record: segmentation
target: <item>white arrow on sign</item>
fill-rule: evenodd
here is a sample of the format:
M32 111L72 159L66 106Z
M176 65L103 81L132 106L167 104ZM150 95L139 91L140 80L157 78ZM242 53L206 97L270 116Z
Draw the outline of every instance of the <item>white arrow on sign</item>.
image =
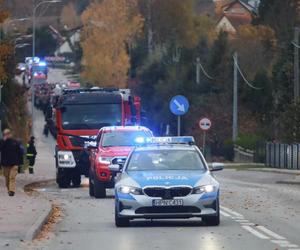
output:
M177 106L177 110L181 112L185 112L185 108L184 104L180 104L177 100L174 100L175 105Z

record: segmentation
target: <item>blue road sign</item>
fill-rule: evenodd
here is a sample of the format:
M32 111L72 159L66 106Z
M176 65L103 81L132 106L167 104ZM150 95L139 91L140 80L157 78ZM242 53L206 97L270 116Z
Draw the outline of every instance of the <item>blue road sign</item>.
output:
M181 116L187 113L189 109L189 102L186 97L179 95L174 97L173 97L171 101L170 102L169 106L171 111L174 115Z

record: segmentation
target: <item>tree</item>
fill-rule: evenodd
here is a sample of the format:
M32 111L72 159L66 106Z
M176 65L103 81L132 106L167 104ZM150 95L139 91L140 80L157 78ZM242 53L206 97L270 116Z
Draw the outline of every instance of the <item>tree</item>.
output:
M281 120L282 127L281 132L281 138L283 138L285 142L291 143L300 142L300 125L299 127L300 121L300 100L299 100L295 103L293 103L288 106L286 110L282 115L280 120Z
M1 31L0 29L0 82L3 83L2 81L6 81L8 78L9 77L7 73L7 62L11 56L12 50L10 45L1 39L3 39L2 29ZM0 1L0 25L9 17L9 13L5 11L1 8L2 2L1 0Z
M48 28L49 27L43 27L36 30L36 55L40 57L44 57L46 56L53 55L54 52L57 46L58 45L56 40L53 37L51 33Z
M83 63L84 67L83 76L89 81L99 86L110 86L125 87L128 76L128 71L130 67L130 62L128 53L133 46L135 40L142 30L143 24L143 17L138 13L137 4L135 0L128 1L126 0L104 0L100 3L92 2L82 15L83 28L81 44L83 49Z
M244 70L244 74L245 73L249 79L253 79L256 74L259 70L265 70L269 72L271 71L271 67L274 59L274 52L276 48L277 43L275 33L270 27L261 25L254 26L252 25L243 25L238 28L237 37L234 41L234 48L238 53L240 60L240 64Z
M79 26L80 26L81 22L80 18L76 11L74 4L71 1L69 4L64 6L62 11L61 18L62 22L67 28L68 29L73 29Z
M300 14L299 12L300 0L261 0L259 8L259 14L258 18L253 23L267 25L271 27L275 31L276 35L280 41L285 43L289 43L292 38L293 28L299 25L299 20Z

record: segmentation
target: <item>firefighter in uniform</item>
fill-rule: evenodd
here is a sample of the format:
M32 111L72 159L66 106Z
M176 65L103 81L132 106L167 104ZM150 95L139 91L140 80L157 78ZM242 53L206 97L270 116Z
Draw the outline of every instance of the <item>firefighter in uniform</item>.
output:
M27 153L26 155L29 162L29 173L32 174L34 173L34 168L33 168L34 166L37 153L34 141L35 137L34 139L33 135L30 139L29 143L27 145Z

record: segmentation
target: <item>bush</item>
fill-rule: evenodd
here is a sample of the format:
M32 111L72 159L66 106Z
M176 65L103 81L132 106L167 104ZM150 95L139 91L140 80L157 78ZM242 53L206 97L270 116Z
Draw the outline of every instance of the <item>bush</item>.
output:
M255 150L257 143L258 142L263 140L263 137L259 135L255 134L243 134L238 136L236 143L235 141L235 145L239 146L245 149L254 150Z

